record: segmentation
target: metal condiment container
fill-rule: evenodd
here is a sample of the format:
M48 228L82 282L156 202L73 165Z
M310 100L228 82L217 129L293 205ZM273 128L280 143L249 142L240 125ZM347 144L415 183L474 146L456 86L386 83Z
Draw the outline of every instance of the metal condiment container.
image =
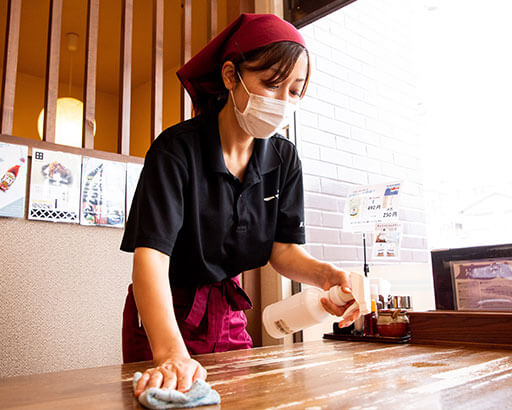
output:
M400 309L411 309L411 300L410 296L390 296L388 300L388 306L389 308Z

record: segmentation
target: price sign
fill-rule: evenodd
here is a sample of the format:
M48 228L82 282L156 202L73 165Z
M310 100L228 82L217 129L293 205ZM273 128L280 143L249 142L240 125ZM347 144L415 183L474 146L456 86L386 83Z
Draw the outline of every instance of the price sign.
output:
M399 198L401 182L393 182L389 183L368 186L358 186L353 188L348 194L345 206L344 219L344 231L364 233L369 232L374 232L376 224L381 223L389 223L398 222L399 218Z

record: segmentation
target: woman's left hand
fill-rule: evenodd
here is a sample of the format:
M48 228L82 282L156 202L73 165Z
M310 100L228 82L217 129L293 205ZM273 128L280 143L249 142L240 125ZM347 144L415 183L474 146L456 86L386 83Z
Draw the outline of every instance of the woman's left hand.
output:
M345 293L351 293L350 282L346 273L342 270L338 269L332 265L326 263L326 270L323 276L323 283L321 283L321 287L325 290L329 290L331 287L339 285ZM342 316L345 312L355 301L353 300L342 306L335 305L330 299L324 297L321 300L322 305L327 312L335 316ZM348 326L356 320L361 315L358 307L340 321L339 327L344 327Z

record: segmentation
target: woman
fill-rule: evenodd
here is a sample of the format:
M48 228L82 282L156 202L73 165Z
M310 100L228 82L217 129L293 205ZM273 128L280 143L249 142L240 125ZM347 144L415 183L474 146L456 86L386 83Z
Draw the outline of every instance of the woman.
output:
M310 69L309 57L302 36L293 26L274 15L243 14L178 71L178 76L191 96L197 116L162 132L149 149L130 212L121 248L134 253L133 281L126 301L123 323L123 354L125 362L153 360L157 366L146 371L136 387L136 396L151 386L187 391L194 379L206 379L206 370L190 354L250 348L253 342L245 329L246 320L243 310L251 307L250 300L239 285L238 274L269 263L284 276L325 289L340 284L349 292L347 278L344 272L311 257L299 245L305 242L303 215L303 194L301 164L293 144L275 133L294 109L306 90ZM341 316L345 309L324 299L322 303L330 313ZM341 325L351 323L358 315L357 311Z

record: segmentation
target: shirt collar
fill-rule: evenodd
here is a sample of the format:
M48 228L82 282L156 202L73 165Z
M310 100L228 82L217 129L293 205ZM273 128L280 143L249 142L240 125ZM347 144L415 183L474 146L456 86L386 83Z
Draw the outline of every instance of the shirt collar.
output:
M224 173L228 174L228 172L223 157L218 124L218 112L213 115L205 115L205 119L204 123L206 128L206 135L207 137L205 143L206 150L205 155L213 172Z
M264 139L255 139L255 143L253 153L250 161L248 165L248 173L245 177L252 178L252 171L256 172L255 179L259 179L259 176L268 173L281 165L282 159L271 138L271 137ZM224 161L220 139L218 120L218 112L213 115L206 116L205 124L207 128L207 133L206 146L207 150L206 155L210 164L212 171L225 174L229 173Z
M274 141L270 137L263 139L255 139L255 144L254 148L253 155L256 159L260 170L261 175L268 173L281 165L282 159L274 144Z

